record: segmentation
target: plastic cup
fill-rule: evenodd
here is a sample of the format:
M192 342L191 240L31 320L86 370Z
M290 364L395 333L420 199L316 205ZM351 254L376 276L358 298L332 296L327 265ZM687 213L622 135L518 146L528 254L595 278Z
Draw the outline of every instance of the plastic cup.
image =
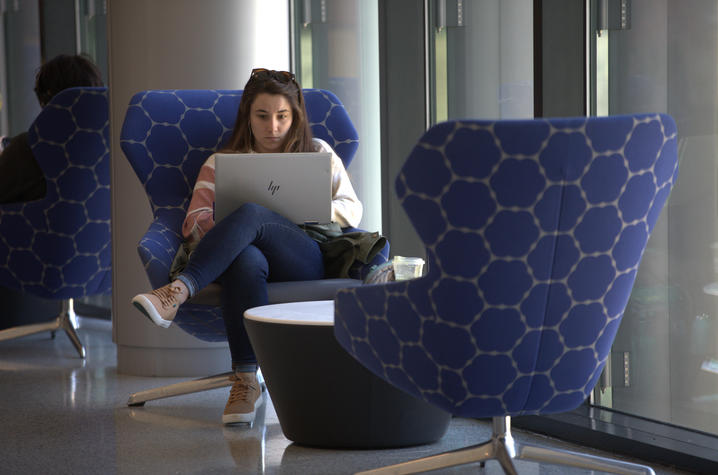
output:
M395 256L392 261L396 281L416 278L422 275L424 260L418 257L411 257Z

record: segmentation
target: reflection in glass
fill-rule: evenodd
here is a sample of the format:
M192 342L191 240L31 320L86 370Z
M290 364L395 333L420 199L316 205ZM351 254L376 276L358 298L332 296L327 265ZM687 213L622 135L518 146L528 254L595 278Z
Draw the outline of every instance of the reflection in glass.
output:
M529 0L431 0L429 4L429 52L430 104L431 122L435 123L450 119L470 118L481 119L514 118L533 118L533 2Z
M0 135L13 136L26 131L41 109L33 91L35 75L43 60L47 60L59 54L87 54L98 66L106 83L107 81L107 43L106 20L107 11L106 0L77 0L73 2L42 2L38 0L0 1Z
M358 132L359 144L357 154L348 171L357 194L364 205L364 214L360 227L369 230L381 230L381 165L379 63L378 0L293 0L292 7L293 16L294 70L303 88L317 88L331 90L344 104Z
M607 30L601 30L596 33L595 43L596 45L596 74L595 85L596 105L595 116L607 116L609 113L609 82L608 43L610 32Z
M674 117L678 126L679 178L648 245L620 328L612 350L610 375L604 376L605 390L595 392L594 403L627 413L712 433L718 433L718 235L718 70L715 65L718 54L718 3L672 0L632 0L631 29L611 31L607 38L607 47L596 52L607 62L608 113L667 112Z
M106 29L107 19L107 9L106 0L79 0L77 7L76 18L79 20L77 25L78 43L78 52L88 55L98 66L102 74L103 79L107 82L107 33Z
M41 62L41 55L39 9L38 0L19 2L2 2L4 9L2 16L4 35L4 62L2 70L6 74L2 81L4 88L4 99L5 117L2 133L10 136L14 136L27 130L32 121L40 110L40 108L33 90L35 73Z

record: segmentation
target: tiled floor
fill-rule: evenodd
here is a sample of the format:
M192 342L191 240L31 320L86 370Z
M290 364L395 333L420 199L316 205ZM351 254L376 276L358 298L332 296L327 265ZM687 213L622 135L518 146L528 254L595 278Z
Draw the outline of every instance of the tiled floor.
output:
M79 359L66 336L60 333L52 341L47 333L0 343L0 474L128 474L213 473L268 474L347 474L479 443L489 438L490 426L484 421L454 418L447 433L438 443L413 448L384 450L322 450L295 445L284 437L271 401L263 405L253 426L224 427L220 419L229 388L149 402L143 407L126 407L127 396L133 392L179 381L175 378L148 378L116 374L116 349L111 340L110 321L87 318L81 320L80 336L87 348L86 361ZM595 473L579 469L517 461L516 466L520 474L574 474ZM514 429L516 442L585 450ZM432 472L456 474L478 473L478 464ZM482 473L503 474L498 464L491 460ZM653 466L658 474L683 473L665 467Z

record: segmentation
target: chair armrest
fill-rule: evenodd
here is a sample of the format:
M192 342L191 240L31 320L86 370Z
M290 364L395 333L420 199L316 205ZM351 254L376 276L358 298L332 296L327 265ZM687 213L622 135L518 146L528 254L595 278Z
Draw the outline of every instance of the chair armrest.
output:
M175 224L166 219L166 216L158 216L151 224L147 231L140 240L138 244L138 253L150 281L151 287L156 288L164 285L169 282L169 274L172 263L183 239L178 233L173 230L177 228Z
M402 306L398 307L386 305L390 295L404 295L412 281L397 281L387 283L363 285L358 287L340 289L334 299L334 335L339 344L353 356L362 355L362 363L370 370L381 377L385 377L383 365L377 358L367 357L373 354L373 350L368 346L368 323L370 319L383 325L392 325L388 313L405 312L413 311L412 307ZM406 315L401 315L400 322L413 322L416 320Z

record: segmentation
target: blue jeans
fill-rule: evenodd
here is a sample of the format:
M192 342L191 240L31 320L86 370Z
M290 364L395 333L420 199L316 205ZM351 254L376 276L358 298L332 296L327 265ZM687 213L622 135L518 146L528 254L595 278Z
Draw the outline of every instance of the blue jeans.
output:
M222 308L233 367L257 364L244 324L244 311L249 308L267 304L267 282L278 281L313 280L324 278L323 258L318 244L296 225L282 216L259 205L249 203L242 206L216 224L201 240L191 254L187 266L177 278L187 285L191 296L212 282L219 281L222 285Z

